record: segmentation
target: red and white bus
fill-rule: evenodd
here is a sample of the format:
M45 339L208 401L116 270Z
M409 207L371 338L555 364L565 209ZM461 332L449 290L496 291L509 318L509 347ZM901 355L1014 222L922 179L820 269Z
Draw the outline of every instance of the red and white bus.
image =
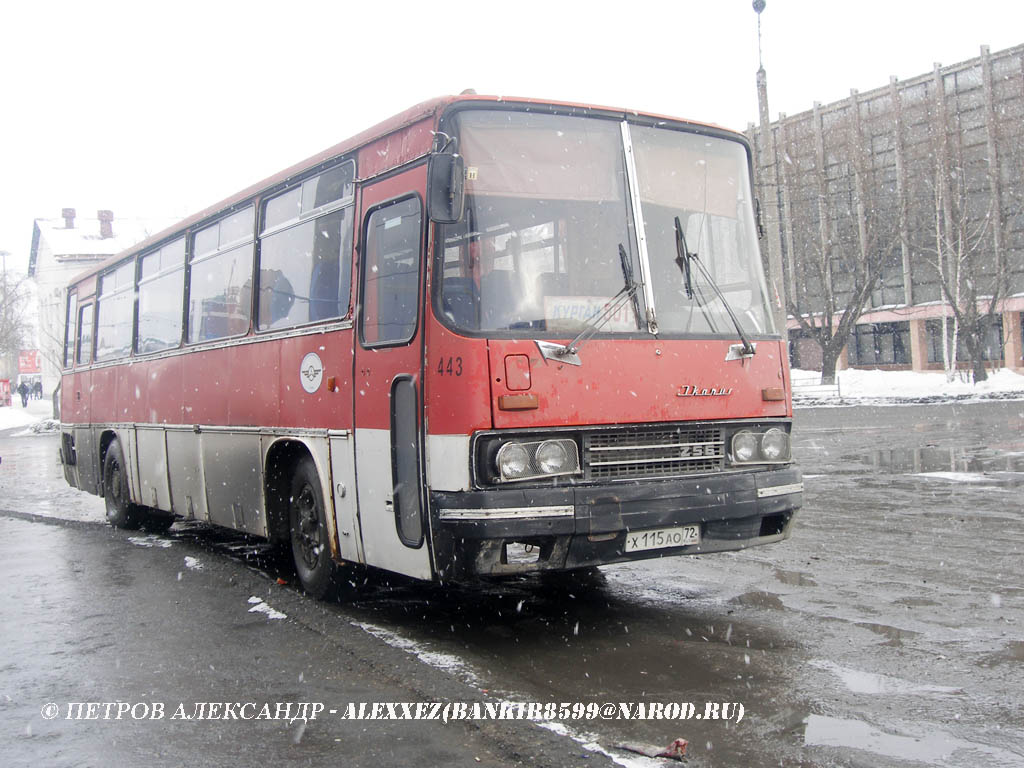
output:
M791 401L786 347L772 316L759 252L749 146L744 136L715 127L627 110L470 94L428 101L201 212L79 276L69 288L62 398L62 463L69 484L105 497L108 520L115 526L168 525L174 518L207 522L290 544L302 586L317 597L330 592L345 564L364 564L422 579L453 581L534 571L561 571L654 557L732 550L786 539L802 499L802 481L790 455Z

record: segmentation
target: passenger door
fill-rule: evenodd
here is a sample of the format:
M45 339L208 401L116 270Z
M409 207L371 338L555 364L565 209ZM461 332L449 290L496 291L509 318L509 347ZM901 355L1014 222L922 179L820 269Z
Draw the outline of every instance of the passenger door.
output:
M356 476L362 540L366 563L419 578L431 579L432 571L422 477L422 400L424 216L422 198L416 193L425 183L424 165L364 188L361 197L357 334L354 375Z

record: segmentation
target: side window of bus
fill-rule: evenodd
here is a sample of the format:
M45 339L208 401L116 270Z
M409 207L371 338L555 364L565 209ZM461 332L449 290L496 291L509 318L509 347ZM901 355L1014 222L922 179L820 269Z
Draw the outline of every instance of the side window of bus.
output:
M131 351L134 297L134 278L135 264L134 260L121 265L113 271L99 276L99 293L97 304L95 360L100 361L129 356Z
M259 296L257 319L259 331L295 326L315 321L341 318L348 314L350 301L354 184L354 163L348 161L299 185L267 201L264 208L260 243Z
M414 335L417 321L421 228L421 214L419 198L408 198L375 211L367 218L365 229L365 257L362 282L362 306L361 333L364 344L368 346L408 342Z
M181 340L183 296L184 292L185 238L179 238L156 251L143 256L140 261L138 291L138 325L136 349L141 355L179 346Z
M71 368L74 363L74 353L77 334L78 311L77 306L77 294L73 292L68 294L67 305L65 336L65 345L63 363L63 368Z
M248 331L250 323L252 287L252 265L254 230L254 206L250 206L194 233L189 289L188 341L192 343L244 334Z
M76 362L81 365L89 364L92 360L93 336L93 303L84 304L79 310L78 319L78 337Z

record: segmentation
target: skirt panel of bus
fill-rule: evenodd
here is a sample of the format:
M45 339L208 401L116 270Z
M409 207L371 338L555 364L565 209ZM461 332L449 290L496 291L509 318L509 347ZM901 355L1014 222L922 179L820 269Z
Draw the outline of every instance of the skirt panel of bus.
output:
M68 484L95 495L102 495L102 471L104 450L115 436L121 446L131 501L141 506L172 513L184 519L201 521L267 538L274 534L267 515L265 471L272 453L283 443L299 444L312 456L320 478L332 555L341 561L364 562L356 505L353 437L349 431L262 429L258 428L146 424L142 425L94 425L63 428L60 457Z

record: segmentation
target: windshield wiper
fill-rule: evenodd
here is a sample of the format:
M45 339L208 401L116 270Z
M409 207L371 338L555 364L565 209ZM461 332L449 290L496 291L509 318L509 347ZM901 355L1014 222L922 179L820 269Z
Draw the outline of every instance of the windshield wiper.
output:
M635 283L632 263L622 243L619 243L618 247L619 251L620 261L626 288L632 287L631 295L632 305L638 329L640 328L641 321L638 290L639 286Z
M618 246L621 266L625 283L622 289L604 304L601 310L572 341L565 345L539 340L535 340L544 358L579 366L581 362L577 353L590 338L603 328L627 301L632 300L638 329L640 325L640 312L637 294L640 286L633 279L632 265L622 243Z
M689 251L679 217L677 215L674 220L677 253L675 261L683 274L685 291L688 298L694 298L691 269L691 262L696 264L699 270L721 301L743 344L730 347L726 360L752 357L756 351L756 346L750 342L729 303L724 296L718 285L696 253Z

